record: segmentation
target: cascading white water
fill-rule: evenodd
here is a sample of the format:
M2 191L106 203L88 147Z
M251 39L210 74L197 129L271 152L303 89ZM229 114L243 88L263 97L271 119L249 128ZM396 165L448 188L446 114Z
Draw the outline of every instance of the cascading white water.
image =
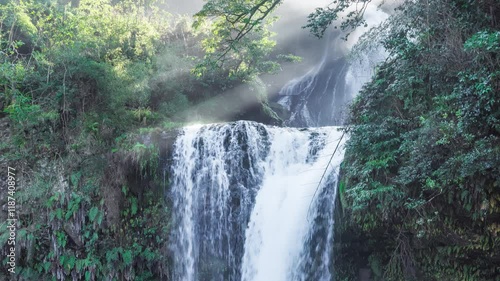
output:
M252 212L249 227L246 232L245 248L242 265L242 280L246 281L287 280L311 280L306 278L310 272L303 272L307 269L300 265L308 259L321 259L325 265L321 269L320 279L313 280L329 280L331 275L328 270L329 254L323 254L330 249L320 247L314 257L310 257L309 246L311 236L317 226L315 218L319 211L329 212L318 208L319 197L313 197L316 189L323 195L323 189L329 185L334 191L340 163L342 156L342 150L337 151L332 165L327 167L329 155L333 153L341 135L335 128L329 127L302 132L295 129L273 129L270 134L271 146L265 167L262 185L257 195L255 205ZM319 183L325 170L329 177ZM329 225L333 226L333 212L328 219ZM330 199L333 207L335 193ZM311 138L311 132L316 132L315 136ZM320 154L315 156L312 152Z
M172 167L172 191L176 229L173 235L172 249L176 258L174 280L231 280L239 275L239 267L244 240L244 231L248 222L249 215L262 173L262 162L267 150L266 131L264 126L256 123L239 122L231 124L190 127L185 128L175 143Z
M340 163L343 155L342 133L335 127L300 129L270 127L252 122L241 121L233 123L209 125L185 128L175 143L172 168L172 193L175 223L172 239L172 249L176 258L173 280L237 280L254 281L331 280L330 261L332 248L335 193Z
M283 86L279 92L280 98L276 101L290 112L290 117L285 121L285 125L299 127L323 126L337 124L341 124L341 117L338 105L343 105L346 101L343 100L345 89L345 74L346 64L343 58L332 59L331 43L335 40L330 32L327 37L323 55L319 63L302 76L289 81Z
M354 60L348 61L344 58L358 41L361 35L371 28L380 24L389 16L373 4L370 4L364 15L368 26L358 28L350 35L348 41L339 40L340 35L333 37L331 33L327 33L324 53L320 61L311 69L303 75L289 81L281 88L277 102L290 112L290 117L285 121L285 125L299 127L309 127L335 125L343 125L345 118L346 107L373 74L376 65L385 59L387 55L382 47L370 49L370 54L362 53Z

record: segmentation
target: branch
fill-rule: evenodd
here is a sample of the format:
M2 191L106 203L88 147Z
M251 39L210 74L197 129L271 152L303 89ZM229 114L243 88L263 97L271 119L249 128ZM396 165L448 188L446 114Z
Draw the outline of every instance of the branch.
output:
M323 180L330 165L336 152L338 149L346 132L345 130L344 130L338 142L334 151L331 156L327 165L322 175L311 200L309 205L308 212L308 214L310 210L313 202L318 190L321 185L322 180Z
M224 0L230 2L210 2L206 4L200 12L195 15L199 17L210 17L215 18L221 16L228 25L220 27L229 31L227 37L222 39L222 43L215 61L216 65L221 63L232 49L237 52L237 45L241 40L255 29L255 27L259 27L262 23L283 0L263 0L255 1L255 4L233 4L228 0Z

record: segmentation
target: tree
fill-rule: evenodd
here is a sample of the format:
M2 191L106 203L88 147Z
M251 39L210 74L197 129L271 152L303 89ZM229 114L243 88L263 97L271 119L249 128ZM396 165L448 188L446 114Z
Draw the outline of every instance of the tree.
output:
M225 27L224 32L220 34L223 38L219 43L223 44L220 51L219 59L223 57L233 49L237 48L237 43L243 38L253 31L261 30L265 24L266 20L279 5L283 3L283 0L252 0L248 1L240 0L236 1L224 0L209 0L195 16L199 19L198 23L205 18L220 19L216 25ZM346 16L339 26L343 29L353 29L361 25L366 23L363 17L367 7L371 0L342 0L331 3L323 8L318 8L308 16L308 24L303 28L309 28L314 35L320 38L331 24L338 19L340 14L354 7Z
M275 19L269 16L282 1L276 0L271 1L265 0L237 1L222 0L208 1L201 11L195 15L194 27L198 29L208 29L209 37L202 42L206 55L204 61L198 66L197 71L200 75L209 71L219 70L237 79L246 79L256 74L274 72L279 68L278 64L269 56L276 43L271 39L273 35L266 27Z

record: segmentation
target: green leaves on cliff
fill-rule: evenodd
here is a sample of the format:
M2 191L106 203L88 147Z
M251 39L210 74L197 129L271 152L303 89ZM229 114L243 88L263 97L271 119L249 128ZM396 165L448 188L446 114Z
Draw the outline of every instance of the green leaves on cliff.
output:
M468 39L464 44L464 50L472 50L477 49L492 52L498 51L500 48L500 31L489 32L487 31L480 31L475 34Z
M169 23L177 23L168 14L159 10L152 1L138 3L131 1L81 0L69 5L68 1L1 1L0 8L0 114L3 124L10 124L8 137L2 140L2 160L8 160L9 164L26 172L15 198L24 207L19 219L18 252L23 258L18 260L16 271L21 280L50 280L54 278L75 278L79 280L91 280L129 276L137 280L149 280L154 277L160 278L168 265L160 247L154 248L151 244L164 245L167 221L163 203L158 195L130 193L122 206L118 203L122 195L111 196L117 175L112 183L104 181L105 156L111 149L117 137L140 126L149 125L157 121L159 105L190 104L186 97L192 90L192 84L178 78L178 72L189 75L189 70L194 64L179 46L185 46L191 51L200 49L195 46L184 44L195 36L186 33L186 38L176 37L175 30ZM116 248L121 248L118 260L107 263L106 254ZM160 57L171 57L172 65L163 65ZM129 211L124 215L115 209L120 207ZM167 90L158 85L162 83L171 85ZM165 119L173 118L171 109L170 115L160 115ZM129 233L137 233L137 237L128 239ZM1 270L0 279L8 272ZM124 266L115 266L114 262L120 262Z
M378 38L390 54L388 59L380 66L372 81L364 87L351 108L351 137L347 148L344 166L346 186L345 197L350 210L349 217L354 223L348 226L361 229L357 235L359 239L366 239L370 260L382 265L383 271L374 279L395 280L492 280L500 274L495 265L498 255L500 238L495 230L500 212L498 207L500 166L500 53L497 20L489 11L500 9L500 5L492 3L432 0L426 1L406 2L378 34L366 38ZM474 255L474 267L466 260Z

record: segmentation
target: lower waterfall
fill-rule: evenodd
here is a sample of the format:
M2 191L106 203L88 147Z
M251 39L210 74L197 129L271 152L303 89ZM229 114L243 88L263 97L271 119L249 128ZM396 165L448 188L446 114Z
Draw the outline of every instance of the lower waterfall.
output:
M340 164L343 156L343 133L336 127L327 127L302 129L273 127L247 121L240 121L232 123L185 127L175 142L171 167L171 177L174 225L171 243L174 259L173 280L197 281L202 280L286 281L299 280L331 280L332 274L330 259L332 254L335 198Z

